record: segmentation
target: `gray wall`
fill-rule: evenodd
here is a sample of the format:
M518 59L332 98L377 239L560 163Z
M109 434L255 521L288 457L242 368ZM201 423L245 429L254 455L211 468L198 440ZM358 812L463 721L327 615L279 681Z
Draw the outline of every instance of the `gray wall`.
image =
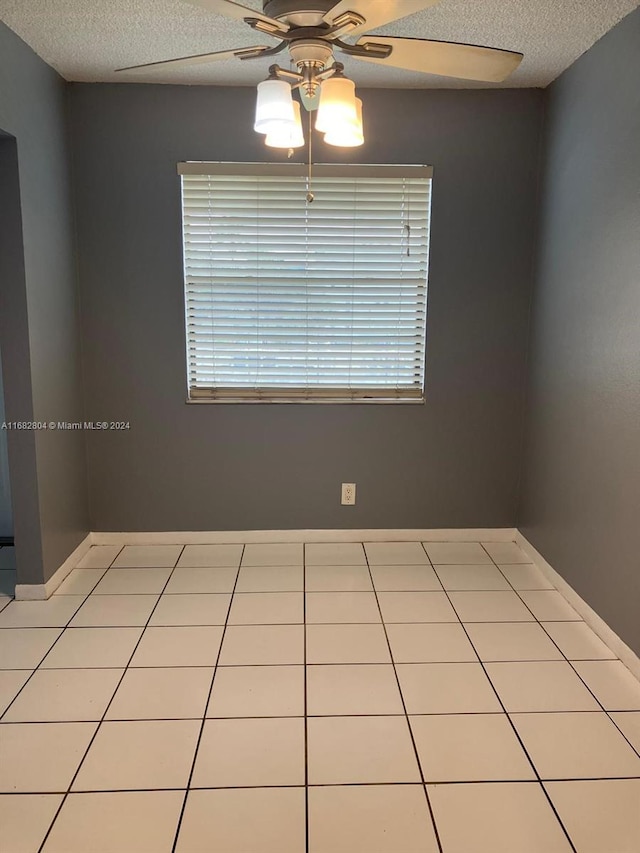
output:
M529 428L519 522L523 532L561 574L637 653L640 649L640 327L640 17L638 10L616 27L554 84L549 93L536 298L534 305L530 365Z
M71 88L73 151L83 318L84 377L88 418L131 421L130 432L88 434L91 522L96 530L143 530L353 527L422 527L511 526L515 522L522 427L522 396L530 290L542 93L538 91L364 91L367 144L350 155L339 151L337 159L379 163L427 163L435 166L432 248L429 304L426 405L186 405L179 183L175 164L181 160L264 160L265 148L253 130L254 89L74 84ZM340 482L357 482L359 503L351 509L339 506ZM315 156L327 162L333 153L319 143Z
M0 142L0 179L3 189L0 215L3 237L0 247L1 264L0 329L7 419L11 420L74 421L83 417L73 216L66 117L66 84L9 29L0 23L0 129L5 133ZM88 512L85 444L81 433L42 431L8 435L19 583L43 583L55 570L88 532Z
M0 538L13 537L13 525L8 457L7 430L0 430ZM4 391L2 377L1 357L0 360L0 423L5 421Z

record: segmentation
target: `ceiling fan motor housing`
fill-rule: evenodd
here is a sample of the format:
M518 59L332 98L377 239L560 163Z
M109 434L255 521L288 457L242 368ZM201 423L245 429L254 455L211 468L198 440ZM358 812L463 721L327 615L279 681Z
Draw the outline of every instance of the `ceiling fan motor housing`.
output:
M280 20L285 20L293 27L314 27L324 25L323 17L331 8L335 6L336 0L263 0L263 10L265 15Z
M318 69L323 69L332 63L333 55L333 50L330 43L319 39L302 39L291 42L289 46L289 51L292 61L301 69L305 67L312 67Z

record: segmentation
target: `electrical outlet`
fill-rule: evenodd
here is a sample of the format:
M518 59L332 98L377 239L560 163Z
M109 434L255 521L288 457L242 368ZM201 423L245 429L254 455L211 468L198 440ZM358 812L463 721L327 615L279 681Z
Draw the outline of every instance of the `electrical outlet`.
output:
M356 502L356 483L342 483L341 500L341 505L354 505Z

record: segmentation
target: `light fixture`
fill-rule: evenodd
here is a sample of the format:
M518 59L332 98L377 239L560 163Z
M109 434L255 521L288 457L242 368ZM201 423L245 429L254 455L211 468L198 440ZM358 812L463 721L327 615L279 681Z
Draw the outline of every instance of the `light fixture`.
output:
M355 120L337 122L327 130L324 137L324 141L328 144L339 147L357 147L362 145L364 141L362 114L362 102L360 98L355 98L356 112Z
M269 131L266 136L265 143L268 147L291 149L302 147L305 143L301 118L301 108L299 103L294 100L293 105L295 123L293 127L286 125L282 125Z
M305 145L299 103L292 98L292 91L298 90L302 104L308 112L317 111L315 128L323 133L326 144L342 147L355 147L363 144L362 103L355 93L355 83L343 75L344 66L336 61L329 65L333 55L329 48L318 40L308 40L291 46L290 52L299 69L297 73L274 65L269 69L269 78L258 85L258 90L254 130L265 135L265 145L276 148L291 149Z
M290 83L272 76L270 78L260 83L257 88L257 98L254 128L259 133L266 134L294 129L295 123L295 115Z

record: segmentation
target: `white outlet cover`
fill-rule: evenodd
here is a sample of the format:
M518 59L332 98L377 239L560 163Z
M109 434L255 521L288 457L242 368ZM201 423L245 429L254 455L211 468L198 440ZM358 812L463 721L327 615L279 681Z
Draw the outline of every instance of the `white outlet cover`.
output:
M356 483L342 483L341 500L341 505L354 505L356 502Z

